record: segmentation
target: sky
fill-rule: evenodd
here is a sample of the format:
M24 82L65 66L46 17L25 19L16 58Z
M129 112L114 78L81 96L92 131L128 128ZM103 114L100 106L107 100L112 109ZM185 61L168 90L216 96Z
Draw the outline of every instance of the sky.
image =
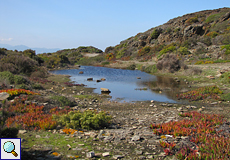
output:
M0 44L19 45L25 45L34 48L59 48L63 49L72 48L76 48L80 46L94 46L104 51L106 47L118 45L122 41L137 34L137 33L144 32L154 27L164 24L169 20L186 14L204 10L216 9L226 7L230 7L230 0L195 0L191 1L179 0L0 0Z

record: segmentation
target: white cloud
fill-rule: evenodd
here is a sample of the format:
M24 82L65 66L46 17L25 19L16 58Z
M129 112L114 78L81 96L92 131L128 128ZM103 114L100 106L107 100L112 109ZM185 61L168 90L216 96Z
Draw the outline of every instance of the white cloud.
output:
M10 41L14 39L12 38L0 38L0 41L4 42L5 41Z

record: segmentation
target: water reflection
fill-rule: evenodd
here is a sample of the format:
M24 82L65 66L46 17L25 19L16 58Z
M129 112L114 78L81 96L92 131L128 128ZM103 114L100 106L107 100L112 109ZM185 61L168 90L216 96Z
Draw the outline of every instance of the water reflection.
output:
M154 76L138 70L131 70L115 69L102 67L84 66L79 69L65 70L52 71L52 73L57 74L66 74L71 76L71 80L81 84L82 83L90 87L95 88L94 92L100 94L101 94L101 88L107 88L111 91L110 95L112 96L111 100L116 100L121 99L127 102L135 101L152 100L163 102L177 103L176 94L174 94L179 92L181 83L177 83L174 79L170 78ZM100 79L105 78L106 80L99 83L95 81ZM94 81L87 81L87 78L89 78L92 77ZM140 90L145 87L148 89L146 90ZM78 74L81 70L84 74ZM159 93L160 90L163 93ZM140 77L141 79L136 78Z

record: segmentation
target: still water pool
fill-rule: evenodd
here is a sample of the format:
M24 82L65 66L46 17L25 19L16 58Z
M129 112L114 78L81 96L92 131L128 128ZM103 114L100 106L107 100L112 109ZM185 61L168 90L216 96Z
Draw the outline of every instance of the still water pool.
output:
M51 73L57 74L61 74L70 75L70 79L76 83L80 84L84 84L91 88L95 88L94 92L100 94L101 94L101 88L107 88L111 91L110 96L112 96L111 100L131 102L134 101L138 101L153 100L161 102L178 103L176 96L176 93L179 92L181 83L175 82L172 78L160 77L156 76L137 70L131 70L117 69L102 67L86 66L82 66L78 69L62 70L51 71ZM100 79L105 77L106 81L96 82L96 80L101 80ZM87 78L93 78L93 81L87 81ZM163 89L160 94L158 88ZM142 89L146 86L147 90L139 90ZM84 72L83 74L79 74L80 70ZM142 79L137 79L138 76Z

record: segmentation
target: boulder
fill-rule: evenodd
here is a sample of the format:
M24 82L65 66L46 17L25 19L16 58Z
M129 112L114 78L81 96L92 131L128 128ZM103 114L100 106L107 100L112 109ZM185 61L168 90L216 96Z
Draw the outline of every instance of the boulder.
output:
M108 94L112 92L109 90L110 89L105 88L101 88L101 93Z
M105 78L101 78L101 81L105 81L106 79Z
M96 80L96 82L101 82L101 80Z
M100 87L101 91L105 92L109 92L110 90L106 88L101 88Z
M83 74L85 72L81 71L80 70L79 74Z
M5 92L1 92L3 93L0 93L0 101L5 100L9 97L9 94Z
M92 78L87 78L87 81L92 81L94 79Z

